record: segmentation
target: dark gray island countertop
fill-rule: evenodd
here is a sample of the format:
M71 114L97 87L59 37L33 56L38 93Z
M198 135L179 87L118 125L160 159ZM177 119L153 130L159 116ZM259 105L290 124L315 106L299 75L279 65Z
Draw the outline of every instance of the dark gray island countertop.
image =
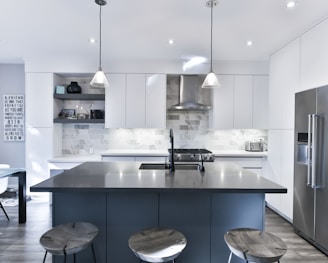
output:
M208 163L204 163L205 171L201 172L196 170L176 170L173 174L168 170L139 170L140 162L86 162L72 169L67 170L60 174L31 187L32 192L100 191L120 191L124 190L135 191L149 191L153 190L168 191L189 190L240 193L286 193L287 189L262 177L231 163L220 162Z

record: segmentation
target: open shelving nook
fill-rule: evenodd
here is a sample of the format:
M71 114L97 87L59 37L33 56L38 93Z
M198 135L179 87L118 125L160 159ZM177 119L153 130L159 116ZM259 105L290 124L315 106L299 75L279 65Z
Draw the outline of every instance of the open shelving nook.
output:
M93 109L105 109L105 89L100 89L92 88L89 84L93 74L54 74L54 81L55 85L63 85L65 88L65 94L56 94L54 86L54 110L53 114L54 118L54 123L60 123L64 124L73 123L104 123L106 119L90 119L90 110ZM83 113L88 114L89 118L84 119L70 118L59 118L58 115L62 109L73 109L76 111L76 115L79 113ZM81 88L83 93L66 93L66 88L72 81L76 81Z

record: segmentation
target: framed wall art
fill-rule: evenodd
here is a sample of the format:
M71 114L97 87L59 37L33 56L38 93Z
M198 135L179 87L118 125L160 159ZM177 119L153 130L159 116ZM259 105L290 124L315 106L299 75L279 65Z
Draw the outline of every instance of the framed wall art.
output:
M3 95L3 135L4 141L24 141L25 137L25 124L24 95Z

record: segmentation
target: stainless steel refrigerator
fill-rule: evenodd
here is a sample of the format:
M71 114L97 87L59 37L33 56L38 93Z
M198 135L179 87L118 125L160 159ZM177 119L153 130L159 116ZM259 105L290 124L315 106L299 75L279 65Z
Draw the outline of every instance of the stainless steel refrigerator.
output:
M328 190L327 186L328 180L328 86L317 88L295 94L295 137L294 172L294 193L293 224L296 232L309 241L325 253L328 254Z

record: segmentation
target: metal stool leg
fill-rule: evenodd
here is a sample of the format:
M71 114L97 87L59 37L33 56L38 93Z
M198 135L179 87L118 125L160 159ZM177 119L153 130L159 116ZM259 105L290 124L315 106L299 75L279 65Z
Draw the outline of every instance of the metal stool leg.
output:
M93 256L94 263L96 263L96 257L93 243L91 243L92 252Z
M73 256L74 263L76 263L76 253L74 253Z
M8 215L4 207L0 201L0 206L2 209L4 213L7 218L8 222L10 220Z
M45 263L45 262L47 255L47 251L46 251L44 256L43 263Z
M228 263L232 262L231 261L232 256L232 252L230 252L229 259L228 258Z

